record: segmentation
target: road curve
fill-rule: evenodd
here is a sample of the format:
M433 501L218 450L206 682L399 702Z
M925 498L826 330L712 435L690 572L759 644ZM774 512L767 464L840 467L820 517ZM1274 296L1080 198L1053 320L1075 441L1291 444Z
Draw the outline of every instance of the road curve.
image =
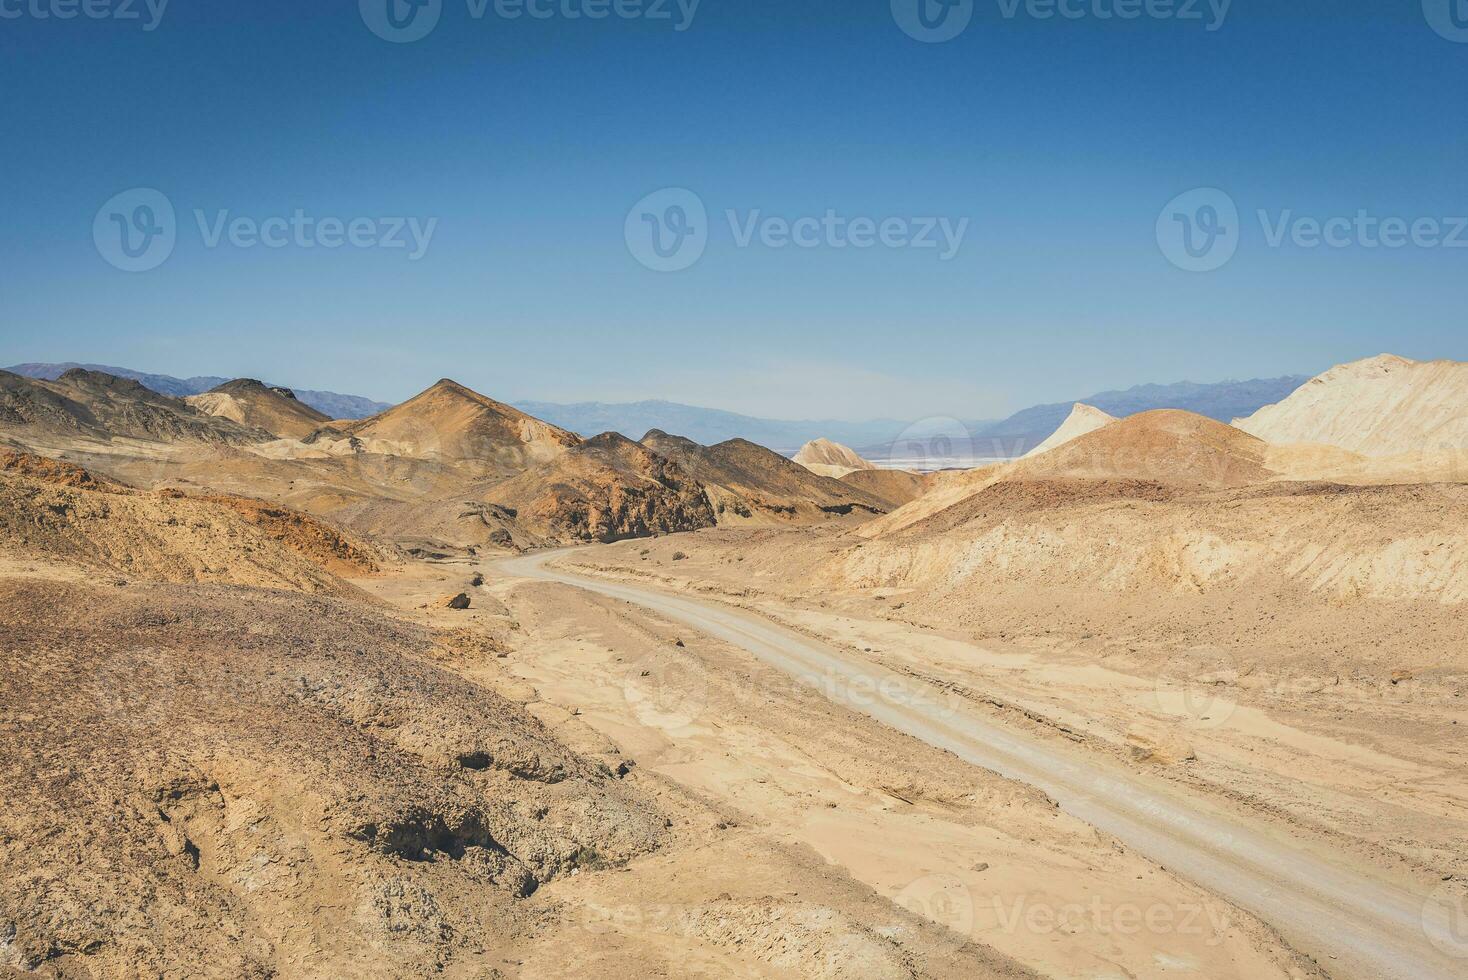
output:
M570 549L505 560L495 566L506 575L563 584L633 603L748 651L763 661L811 683L835 701L981 767L1041 789L1070 814L1122 840L1135 851L1253 913L1279 930L1294 947L1315 957L1333 976L1375 980L1457 980L1468 975L1468 938L1444 905L1329 861L1244 820L1150 786L1110 760L1078 756L995 723L978 713L911 696L911 679L863 661L744 610L682 594L579 575L547 567L547 562L570 553Z

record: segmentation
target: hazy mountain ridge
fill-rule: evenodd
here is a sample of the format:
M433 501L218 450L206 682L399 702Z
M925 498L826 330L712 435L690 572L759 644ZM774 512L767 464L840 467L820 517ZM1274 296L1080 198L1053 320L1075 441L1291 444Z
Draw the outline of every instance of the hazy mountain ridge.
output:
M806 443L822 438L854 447L870 458L881 458L897 439L924 425L896 419L850 420L778 420L661 400L646 400L628 403L516 401L508 403L515 409L586 438L613 430L635 440L653 430L673 432L707 446L742 438L792 457ZM1003 420L960 420L959 425L972 437L974 451L981 456L1020 456L1037 446L1059 429L1079 401L1119 418L1161 408L1181 409L1225 422L1247 417L1265 406L1282 401L1310 379L1302 376L1207 383L1148 384L1027 408ZM5 369L27 377L54 380L76 366L138 381L155 392L181 398L206 393L231 379L210 377L182 379L117 367L34 362ZM392 408L392 404L335 392L292 389L300 401L334 419L364 419Z
M606 431L617 431L637 439L653 429L673 432L707 446L739 438L791 455L807 442L823 437L840 442L866 444L893 441L909 424L901 420L883 419L856 422L836 420L779 420L753 417L726 411L657 400L628 403L587 402L570 404L521 400L513 403L518 409L587 437Z
M36 379L55 381L69 370L81 369L103 373L136 381L155 392L177 398L205 394L233 379L224 377L202 376L185 379L114 366L94 364L37 362L16 365L5 369L15 374ZM302 403L334 419L361 419L391 408L391 403L378 402L361 396L314 390L290 389Z
M1260 408L1283 400L1308 381L1308 375L1239 381L1231 380L1214 383L1182 382L1168 385L1146 384L1123 390L1102 392L1070 401L1035 406L973 432L985 450L994 449L993 455L1023 455L1057 432L1079 402L1118 418L1161 409L1181 409L1225 423L1251 415Z

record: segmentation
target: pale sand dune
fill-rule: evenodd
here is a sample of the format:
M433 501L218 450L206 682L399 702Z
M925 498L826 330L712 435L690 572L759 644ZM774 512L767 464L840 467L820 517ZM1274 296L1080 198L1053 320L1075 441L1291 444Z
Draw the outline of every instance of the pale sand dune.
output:
M1234 425L1273 444L1326 444L1373 457L1391 457L1411 453L1433 453L1449 450L1468 450L1468 363L1445 360L1420 362L1385 354L1376 357L1338 366L1311 380L1282 402L1261 409L1252 416L1234 421Z

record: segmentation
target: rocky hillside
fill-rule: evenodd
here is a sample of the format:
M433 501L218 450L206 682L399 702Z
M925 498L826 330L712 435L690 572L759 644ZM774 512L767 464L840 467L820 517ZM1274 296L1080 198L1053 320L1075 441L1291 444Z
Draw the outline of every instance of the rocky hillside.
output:
M251 379L240 379L225 383L204 394L190 396L184 400L191 406L208 415L229 419L251 428L262 429L280 438L305 439L329 424L331 420L327 416L303 403L289 389L270 387L259 381Z
M1326 444L1374 458L1468 450L1468 363L1452 361L1419 362L1391 355L1380 356L1339 366L1311 380L1287 398L1234 422L1236 426L1274 444Z
M119 437L143 440L241 446L272 439L268 432L200 412L180 399L158 394L135 381L78 369L66 372L56 381L35 380L0 371L0 432L25 441L28 437L75 437L106 441Z
M186 495L176 491L145 492L94 476L77 467L24 454L0 453L0 554L56 560L107 575L160 582L215 582L292 589L316 593L345 594L353 590L342 577L357 577L377 571L376 549L314 518L248 498Z
M220 586L93 587L29 578L0 579L0 648L25 654L0 675L0 945L0 974L57 977L501 977L502 951L513 935L533 932L537 918L524 901L543 883L587 867L610 866L653 850L666 834L663 816L604 767L572 753L518 705L433 664L440 637L360 604Z
M667 458L690 479L704 485L721 524L817 522L855 514L869 516L890 510L890 502L858 487L812 473L804 467L766 448L738 439L708 447L654 429L643 438L642 445Z
M228 378L212 376L181 378L115 366L68 362L64 363L27 363L6 368L9 372L27 377L54 381L70 370L81 368L137 381L157 393L179 398L202 394L228 382ZM332 419L361 419L384 411L392 405L360 396L327 391L296 388L292 392L300 401Z
M476 461L508 476L552 459L582 442L578 436L532 417L445 378L410 400L378 415L343 427L356 449L370 453L450 461Z
M486 491L483 499L531 530L552 539L566 541L605 541L714 526L714 514L704 487L667 459L616 433L605 433L571 449L562 454Z

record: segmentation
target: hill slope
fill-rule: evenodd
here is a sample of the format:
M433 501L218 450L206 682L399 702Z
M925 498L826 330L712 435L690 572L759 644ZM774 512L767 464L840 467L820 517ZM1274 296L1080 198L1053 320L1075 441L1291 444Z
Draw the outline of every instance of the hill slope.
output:
M553 458L582 442L573 434L478 393L446 378L413 398L378 415L343 427L344 431L356 439L363 451L416 458L475 461L508 476Z
M304 439L331 421L326 415L304 404L288 389L269 387L256 379L239 379L219 386L204 394L190 396L183 400L206 414L229 419L250 427L263 429L281 438Z
M79 368L137 381L154 392L178 398L205 393L231 380L223 377L204 376L182 379L167 375L149 373L116 366L68 362L64 363L28 363L13 366L5 370L22 376L45 380L57 380L67 371ZM382 412L392 406L359 396L326 391L294 389L295 396L304 403L333 419L358 419Z
M691 530L714 526L714 513L702 486L664 457L616 433L605 433L574 447L485 492L483 500L512 515L518 523L554 540L593 540L605 542L651 534Z
M0 371L0 429L9 429L21 435L41 434L106 441L116 437L171 442L194 442L227 445L245 445L271 439L270 433L202 413L181 400L156 393L135 381L76 368L51 381L31 379Z
M794 457L794 461L819 475L840 478L851 472L876 469L874 465L845 445L823 438L819 438L806 443Z
M1286 397L1309 379L1304 376L1286 376L1278 378L1201 384L1189 382L1165 385L1147 384L1125 390L1096 393L1076 400L1118 418L1158 409L1180 409L1225 423ZM992 450L993 455L1021 456L1056 433L1073 411L1074 401L1036 406L1017 413L1009 418L975 431L986 452Z
M1029 457L1037 456L1055 449L1080 437L1116 421L1115 417L1094 407L1081 403L1076 403L1070 415L1055 433L1026 455Z
M890 508L890 503L862 489L814 473L775 452L740 438L709 447L655 429L644 436L641 444L672 461L685 474L705 487L721 523L814 522L854 513L881 513Z
M1335 446L1370 457L1388 457L1402 454L1468 449L1468 363L1445 360L1418 362L1392 355L1381 356L1338 366L1313 379L1280 403L1269 405L1234 423L1238 427L1274 444L1313 443Z

